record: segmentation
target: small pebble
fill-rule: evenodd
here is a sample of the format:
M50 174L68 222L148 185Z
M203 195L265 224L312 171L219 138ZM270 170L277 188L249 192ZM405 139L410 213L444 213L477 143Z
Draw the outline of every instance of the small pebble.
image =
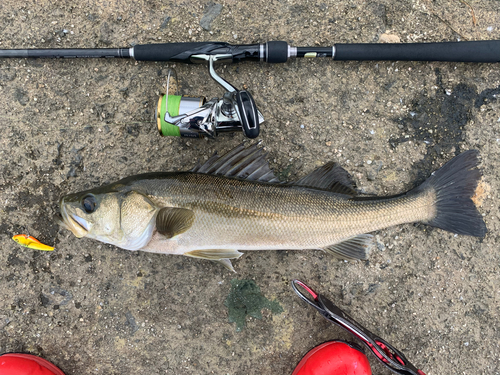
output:
M383 33L385 34L380 35L379 40L380 43L400 43L400 39L399 36L390 34Z

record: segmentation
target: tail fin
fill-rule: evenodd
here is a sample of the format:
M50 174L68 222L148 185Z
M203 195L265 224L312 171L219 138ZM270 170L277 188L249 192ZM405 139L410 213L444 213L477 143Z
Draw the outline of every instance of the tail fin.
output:
M434 190L436 194L436 216L431 220L427 224L455 233L480 237L484 237L487 231L487 229L482 217L472 199L482 175L478 167L479 162L478 157L479 152L476 150L469 150L457 156L447 163L424 182L416 191Z

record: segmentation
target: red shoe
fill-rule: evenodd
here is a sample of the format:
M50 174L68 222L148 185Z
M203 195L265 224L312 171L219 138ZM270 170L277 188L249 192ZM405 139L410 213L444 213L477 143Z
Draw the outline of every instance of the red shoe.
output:
M54 365L43 358L28 354L18 353L8 353L0 356L0 375L65 375L62 371Z
M292 375L371 375L371 369L367 357L359 350L344 342L338 341L330 341L316 347L307 353L295 369Z

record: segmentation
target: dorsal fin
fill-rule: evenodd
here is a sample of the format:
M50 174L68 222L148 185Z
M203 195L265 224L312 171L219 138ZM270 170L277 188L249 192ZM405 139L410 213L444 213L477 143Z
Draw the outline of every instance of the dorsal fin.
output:
M260 147L256 144L246 148L241 144L221 157L216 153L211 157L201 166L197 165L190 172L218 175L228 177L245 179L253 181L277 183L279 182L270 168L266 159L266 155Z
M336 193L354 196L357 195L355 189L355 185L349 173L338 164L333 162L329 162L318 168L306 176L293 183L293 185L332 191Z

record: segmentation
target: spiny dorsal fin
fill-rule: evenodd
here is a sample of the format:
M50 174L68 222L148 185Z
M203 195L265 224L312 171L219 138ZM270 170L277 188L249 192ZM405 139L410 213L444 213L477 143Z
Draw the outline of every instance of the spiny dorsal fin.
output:
M195 216L193 211L188 209L180 208L165 207L160 210L157 215L156 220L156 228L159 233L166 236L167 238L171 238L184 232L188 230L192 225L194 221Z
M357 259L367 259L374 242L373 240L373 236L369 234L362 234L339 243L328 247L323 249L333 254L333 255L342 259L348 259L352 260Z
M329 162L318 168L306 176L293 183L293 185L326 190L341 194L349 195L353 196L357 194L355 190L355 185L349 173L338 164L333 162Z
M280 181L274 175L265 158L267 154L263 152L262 148L258 148L258 143L246 148L241 144L221 157L216 153L201 166L197 165L190 172L218 175L228 177L245 179L253 181L276 183Z

